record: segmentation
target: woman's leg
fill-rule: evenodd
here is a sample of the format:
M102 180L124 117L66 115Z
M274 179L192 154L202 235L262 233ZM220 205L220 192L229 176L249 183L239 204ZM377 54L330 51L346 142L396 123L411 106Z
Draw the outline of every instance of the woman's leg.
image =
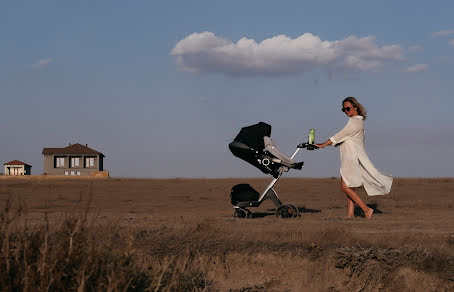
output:
M350 218L354 218L354 211L355 203L347 196L348 215L347 217Z
M370 219L373 213L373 209L369 208L361 199L357 193L351 188L348 187L345 183L341 177L341 189L348 197L352 201L358 205L363 211L365 215L366 219ZM347 206L350 208L350 205ZM353 205L353 209L354 211L354 207Z

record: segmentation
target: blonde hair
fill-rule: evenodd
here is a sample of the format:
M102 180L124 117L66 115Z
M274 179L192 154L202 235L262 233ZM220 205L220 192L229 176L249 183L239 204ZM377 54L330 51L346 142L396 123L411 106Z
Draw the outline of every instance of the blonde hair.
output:
M360 103L358 101L355 97L348 97L343 100L342 105L342 107L345 102L350 102L356 109L357 107L357 111L359 115L363 116L364 120L366 120L367 114L367 112L363 105Z

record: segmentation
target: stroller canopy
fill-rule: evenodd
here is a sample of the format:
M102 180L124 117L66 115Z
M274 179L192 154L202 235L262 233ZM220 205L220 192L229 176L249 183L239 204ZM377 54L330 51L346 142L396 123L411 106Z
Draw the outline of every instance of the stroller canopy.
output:
M281 173L279 169L283 166L287 167L285 171L291 168L301 169L303 163L295 163L291 158L280 152L270 137L271 133L271 126L263 122L256 124L242 128L239 133L229 145L232 154L256 167L266 174L270 174L276 177Z
M265 148L264 141L264 136L270 137L271 133L271 126L263 122L259 122L258 124L253 125L242 128L239 133L234 140L235 141L242 143L255 150L262 150Z
M265 136L269 137L271 134L271 126L263 122L259 122L258 124L253 125L242 128L239 133L235 138L234 141L229 144L229 148L234 155L243 160L260 169L263 173L270 174L276 170L264 165L261 162L265 147L264 142L264 138Z

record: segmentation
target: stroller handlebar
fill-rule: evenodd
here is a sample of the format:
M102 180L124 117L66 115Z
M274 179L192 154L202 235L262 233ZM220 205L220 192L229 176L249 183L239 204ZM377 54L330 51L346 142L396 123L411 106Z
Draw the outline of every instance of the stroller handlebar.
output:
M312 150L319 149L319 147L316 147L318 146L305 142L307 143L301 143L296 147L299 148L306 148L308 150Z

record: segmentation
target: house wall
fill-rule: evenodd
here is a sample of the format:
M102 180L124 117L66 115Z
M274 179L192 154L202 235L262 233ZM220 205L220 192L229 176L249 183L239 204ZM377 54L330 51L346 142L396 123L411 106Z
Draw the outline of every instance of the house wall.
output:
M103 156L99 155L98 157L99 161L98 169L99 171L103 171L104 170L103 167Z
M25 173L25 175L31 175L31 166L28 166L28 165L24 167Z
M81 155L75 154L67 155L69 154L62 155L56 154L54 155L44 155L44 173L50 175L67 175L73 175L71 174L73 171L75 176L79 172L81 176L89 176L91 171L97 171L102 170L102 156L98 155L80 154ZM81 159L79 167L70 167L71 157L80 157ZM94 167L85 167L85 157L94 157ZM64 167L56 167L55 162L56 157L64 157Z
M24 166L25 165L5 165L4 174L7 175L29 175L30 173L30 169L27 174L27 172ZM14 174L13 168L14 169L17 168L17 174ZM28 168L30 168L29 166Z
M43 172L46 174L54 174L54 155L44 155L44 168Z

